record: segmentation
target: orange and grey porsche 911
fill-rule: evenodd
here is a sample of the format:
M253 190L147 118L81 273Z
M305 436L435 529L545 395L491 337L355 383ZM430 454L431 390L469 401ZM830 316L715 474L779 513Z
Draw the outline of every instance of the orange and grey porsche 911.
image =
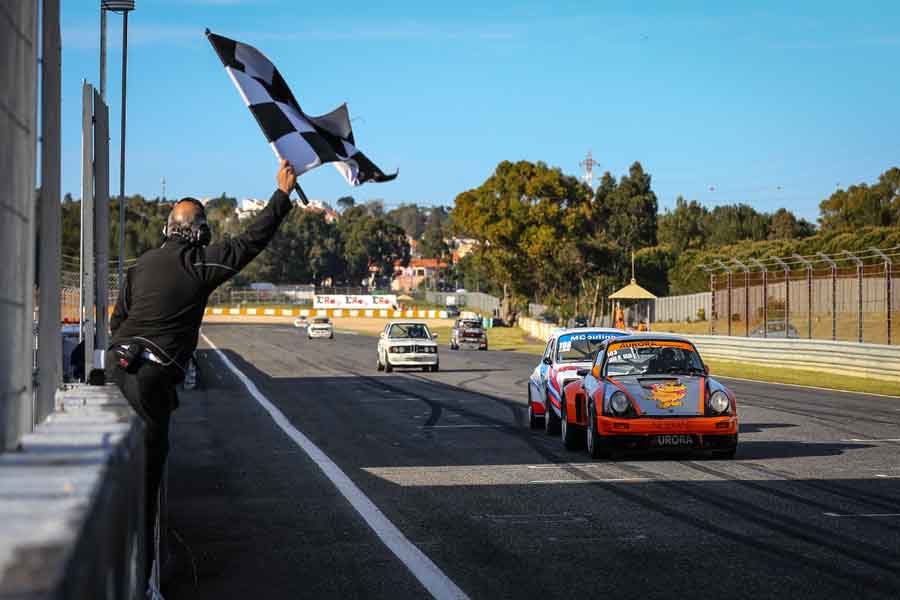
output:
M564 408L560 426L563 441L568 449L585 446L593 458L609 457L614 451L651 450L701 450L722 458L734 458L738 442L738 417L734 393L711 377L695 346L686 338L666 335L640 334L610 339L600 348L591 368L578 372L584 377L566 385Z

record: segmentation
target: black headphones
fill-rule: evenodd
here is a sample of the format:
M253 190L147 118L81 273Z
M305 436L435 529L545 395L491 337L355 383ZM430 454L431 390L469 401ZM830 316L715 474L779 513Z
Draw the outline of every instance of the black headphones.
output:
M167 239L173 236L177 236L183 238L193 245L198 246L207 246L211 241L211 230L205 218L205 208L199 200L191 197L185 197L176 202L172 210L179 204L185 202L190 202L196 205L200 210L204 217L202 222L198 223L194 220L189 226L183 225L179 226L178 229L170 232L167 219L163 232L164 237Z

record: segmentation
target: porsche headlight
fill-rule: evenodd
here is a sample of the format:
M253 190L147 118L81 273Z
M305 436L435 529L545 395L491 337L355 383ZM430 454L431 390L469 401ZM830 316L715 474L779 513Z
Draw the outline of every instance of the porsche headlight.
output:
M722 391L718 390L713 393L709 398L708 405L711 411L715 413L722 414L728 410L730 403L728 396Z
M625 394L621 391L617 391L612 394L610 398L609 405L610 408L613 413L619 415L623 415L629 411L630 404Z

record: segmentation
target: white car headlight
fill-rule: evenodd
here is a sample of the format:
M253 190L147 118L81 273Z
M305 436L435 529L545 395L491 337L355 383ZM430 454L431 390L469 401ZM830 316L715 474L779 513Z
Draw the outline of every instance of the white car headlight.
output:
M625 414L628 410L630 404L625 394L618 390L611 395L609 403L610 409L615 413L621 415Z
M710 397L708 403L709 408L714 412L720 414L726 412L730 403L728 396L722 391L720 390L713 393Z

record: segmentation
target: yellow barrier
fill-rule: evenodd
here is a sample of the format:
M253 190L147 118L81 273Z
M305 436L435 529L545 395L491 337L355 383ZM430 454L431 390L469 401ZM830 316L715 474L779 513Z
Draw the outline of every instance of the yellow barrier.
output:
M204 315L229 316L259 316L306 317L325 316L329 317L376 318L407 318L430 319L448 319L447 312L432 309L428 310L417 309L399 310L375 309L324 309L250 308L213 308L207 307Z

